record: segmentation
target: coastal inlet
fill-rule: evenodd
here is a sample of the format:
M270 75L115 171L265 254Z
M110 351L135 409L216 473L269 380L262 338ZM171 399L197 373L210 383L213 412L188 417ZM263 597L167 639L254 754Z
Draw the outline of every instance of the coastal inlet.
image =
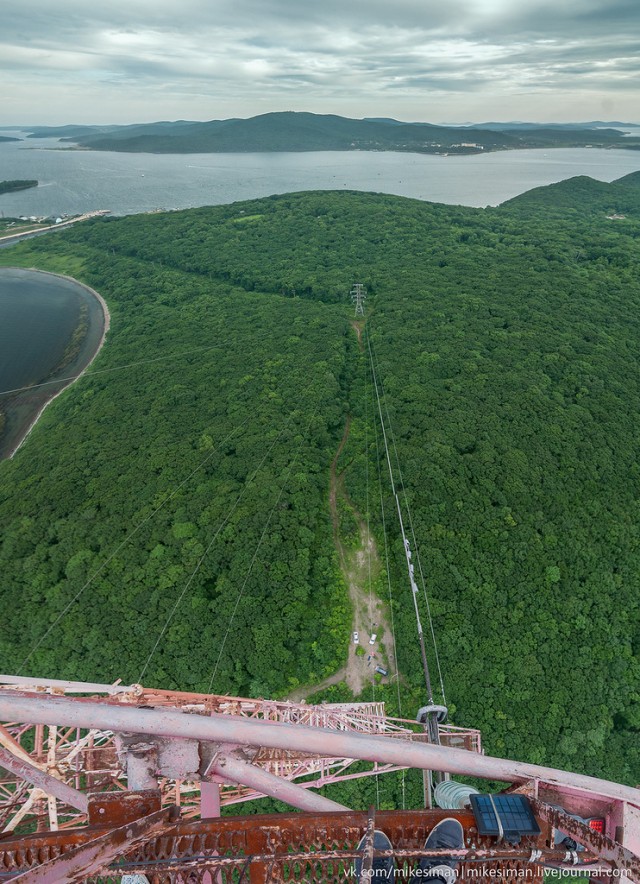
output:
M108 310L99 295L75 280L45 272L12 268L0 268L0 459L11 457L22 443L48 404L90 364L102 345L108 326Z

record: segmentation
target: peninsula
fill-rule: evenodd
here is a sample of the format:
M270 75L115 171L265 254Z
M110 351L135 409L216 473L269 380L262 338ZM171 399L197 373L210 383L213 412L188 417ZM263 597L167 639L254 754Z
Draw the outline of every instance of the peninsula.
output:
M0 182L0 194L29 189L38 186L38 180L5 180Z
M244 119L213 120L206 122L182 121L114 126L82 126L36 127L28 137L56 137L85 149L131 152L176 153L343 151L400 151L450 155L512 149L566 147L594 147L640 149L640 139L632 137L613 125L596 122L577 125L499 124L489 123L476 126L440 126L421 122L409 123L386 118L352 119L330 114L324 115L302 112L275 112Z

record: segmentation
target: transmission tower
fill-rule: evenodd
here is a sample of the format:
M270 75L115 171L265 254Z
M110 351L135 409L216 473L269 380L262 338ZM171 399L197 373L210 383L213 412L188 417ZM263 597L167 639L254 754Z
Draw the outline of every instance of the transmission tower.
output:
M363 284L356 283L350 293L352 300L355 304L355 316L364 316L364 305L367 295Z

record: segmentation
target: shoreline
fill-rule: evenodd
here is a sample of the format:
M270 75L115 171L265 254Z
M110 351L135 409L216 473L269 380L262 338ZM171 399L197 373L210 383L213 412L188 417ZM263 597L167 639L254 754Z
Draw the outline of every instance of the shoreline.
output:
M91 210L80 215L59 223L25 231L7 234L0 236L0 245L11 245L24 239L46 233L52 230L64 229L76 223L110 214L110 210ZM59 276L69 279L73 279L60 274L50 274L55 276ZM37 271L45 273L48 271ZM78 282L76 279L72 281ZM81 282L77 284L83 285Z
M47 407L73 384L84 375L102 349L108 332L110 328L111 316L105 300L100 294L84 283L68 275L41 270L37 268L15 268L43 274L72 282L82 288L96 299L101 308L103 316L103 330L97 346L90 359L80 373L74 377L44 403L26 429L25 433L20 440L9 453L5 459L10 461L26 441Z

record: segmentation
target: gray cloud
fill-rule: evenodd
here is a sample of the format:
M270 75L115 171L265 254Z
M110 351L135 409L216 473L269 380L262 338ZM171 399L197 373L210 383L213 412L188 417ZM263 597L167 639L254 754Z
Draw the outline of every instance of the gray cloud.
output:
M176 117L197 119L249 115L270 110L290 109L341 113L352 116L383 115L409 119L446 120L503 117L518 107L518 117L564 119L569 98L572 118L597 118L605 101L619 116L635 117L640 97L637 84L640 14L639 0L484 0L325 0L320 4L295 0L111 0L97 8L76 0L5 0L0 35L0 70L5 98L0 100L1 123L123 122Z

